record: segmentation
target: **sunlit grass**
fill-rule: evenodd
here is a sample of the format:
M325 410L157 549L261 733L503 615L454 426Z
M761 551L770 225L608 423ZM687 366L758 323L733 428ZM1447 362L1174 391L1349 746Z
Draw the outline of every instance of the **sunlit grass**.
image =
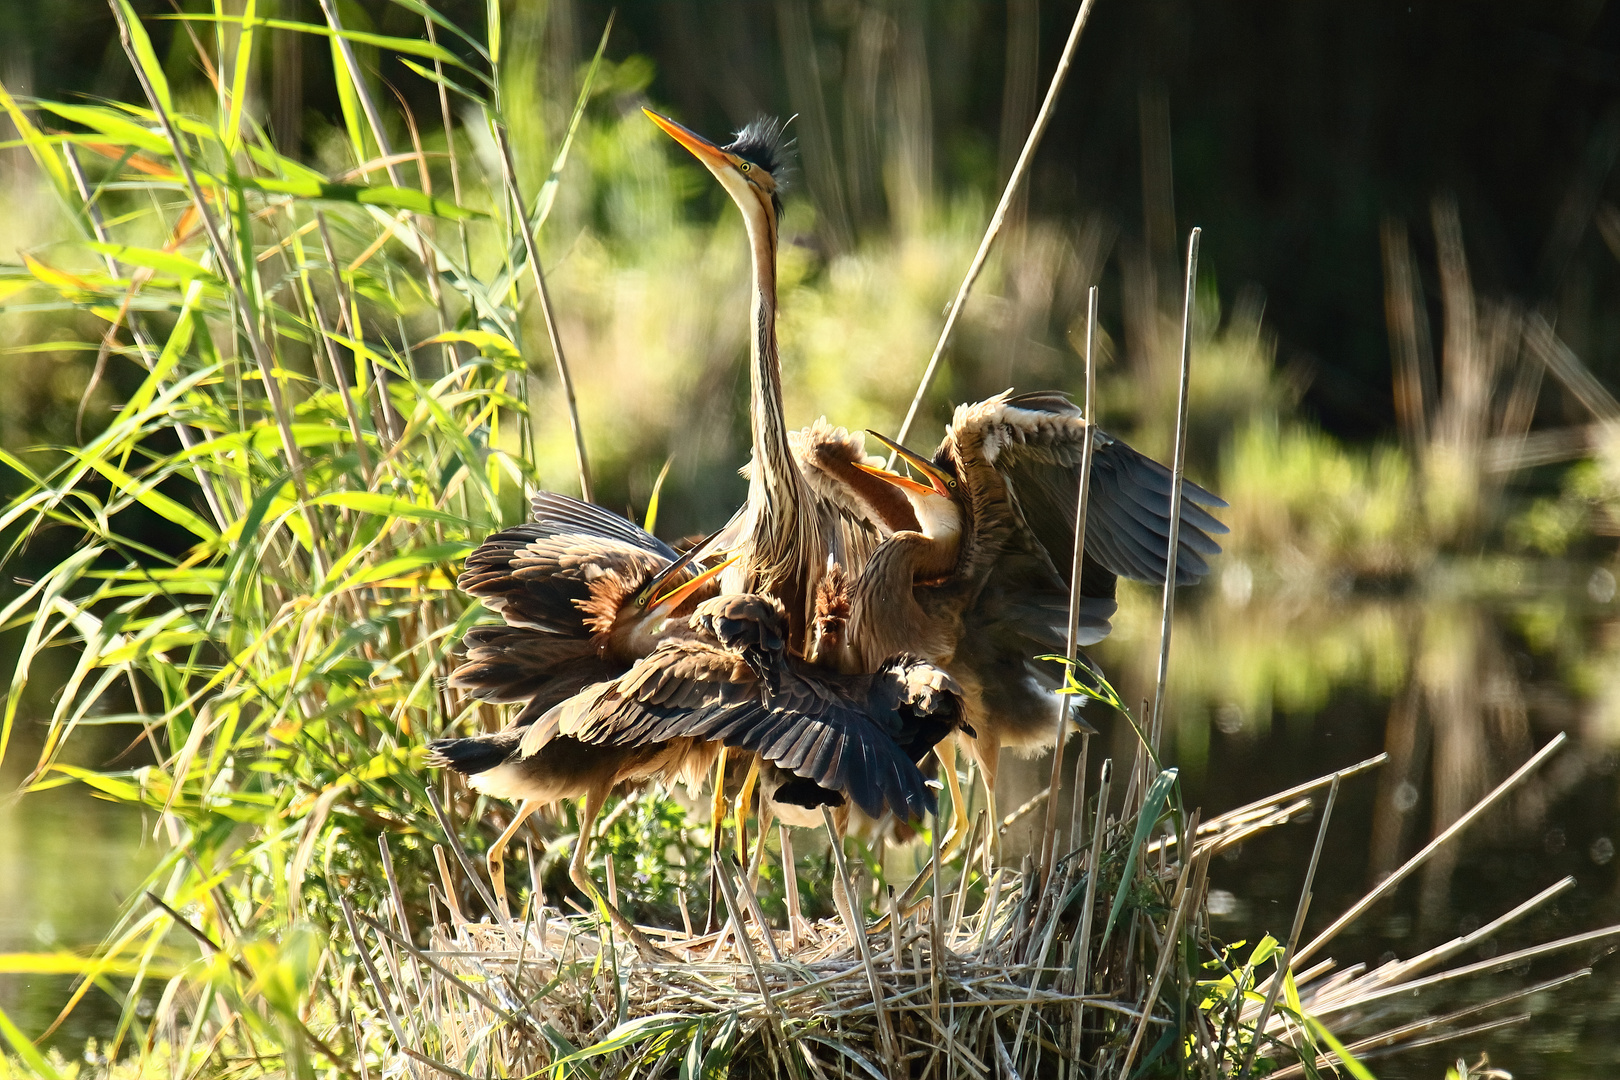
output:
M553 175L571 103L542 99L536 26L506 26L505 57L491 63L479 33L440 53L417 39L381 43L453 78L454 128L415 116L425 156L383 164L359 85L334 55L345 114L318 135L313 165L280 154L236 89L267 40L198 26L217 84L145 61L159 104L11 103L36 182L6 192L0 246L28 257L0 269L7 391L0 399L6 578L0 624L21 646L0 735L17 768L18 725L38 725L43 749L21 765L30 789L72 783L153 814L164 854L145 886L226 952L216 956L141 895L131 896L100 951L0 959L0 971L50 963L123 1006L122 1023L97 1050L151 1076L264 1058L292 1071L342 1072L380 1021L352 951L340 947L339 896L375 906L385 893L378 839L386 837L410 911L428 912L442 830L428 812L420 746L430 735L496 722L442 689L451 649L480 612L450 587L463 556L482 535L524 517L526 488L577 489L572 445L494 131L508 123L527 215L551 206L539 237L601 503L641 509L662 463L674 458L661 533L703 532L725 518L741 493L748 272L740 222L632 107L651 79L638 57L572 79L585 104L569 157ZM1192 473L1231 501L1229 552L1179 648L1173 693L1237 706L1244 725L1277 709L1314 710L1334 688L1370 673L1381 693L1466 652L1468 627L1415 656L1398 612L1376 603L1330 626L1301 613L1297 597L1348 578L1399 578L1420 573L1456 536L1434 508L1455 492L1476 495L1478 475L1390 447L1350 450L1300 420L1254 301L1225 310L1206 286L1195 327ZM901 208L836 255L821 250L809 201L790 192L782 253L782 340L789 420L894 430L983 222L983 193L959 191ZM1031 221L982 280L916 443L928 446L949 404L1003 389L1078 385L1074 339L1085 285L1101 273L1097 233ZM1103 425L1161 456L1169 447L1176 312L1157 304L1104 346ZM648 914L669 922L685 849L708 839L672 801L649 797L624 812L603 845ZM1611 443L1555 497L1512 520L1507 534L1529 549L1563 551L1620 501L1620 454ZM115 723L150 751L140 766L85 768L70 751L90 723ZM1146 600L1121 612L1114 648L1147 657L1153 629ZM407 120L379 93L380 134L397 154L414 146ZM572 829L565 811L548 821L547 879ZM180 161L191 164L222 243L211 244ZM464 798L451 811L471 821L502 809ZM1620 696L1593 660L1593 692ZM198 1036L208 1015L223 1016L212 1046ZM646 831L668 844L647 856Z

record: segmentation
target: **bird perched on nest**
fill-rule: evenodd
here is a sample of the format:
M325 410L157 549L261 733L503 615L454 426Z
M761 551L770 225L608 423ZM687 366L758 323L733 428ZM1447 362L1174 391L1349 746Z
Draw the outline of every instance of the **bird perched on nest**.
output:
M820 825L819 807L832 806L837 821L845 821L853 805L873 819L890 813L909 821L933 812L936 800L915 763L963 724L960 691L952 679L933 664L905 653L885 658L870 673L849 675L827 670L792 655L787 648L787 617L780 600L757 594L725 594L700 603L690 620L691 636L667 639L619 680L599 685L550 711L524 735L522 752L535 755L560 736L601 747L649 746L686 739L746 750L761 760L762 817L772 814L792 825Z
M825 671L787 653L787 619L779 600L755 594L717 596L697 605L684 636L668 636L620 678L597 684L546 711L532 723L490 736L434 743L437 760L468 774L478 790L535 805L566 798L584 799L570 877L580 889L604 904L616 924L646 953L658 951L627 918L603 898L586 872L591 830L609 793L622 784L656 780L696 784L710 769L723 746L747 751L762 760L762 818L770 808L791 824L805 824L807 815L829 805L842 822L853 804L873 818L889 813L911 820L933 812L937 804L915 762L962 725L961 695L948 676L928 662L904 655L886 659L872 674L851 676Z
M533 500L534 521L491 535L469 558L457 585L502 617L502 624L475 626L463 637L467 658L452 674L448 684L487 702L523 702L524 708L499 732L431 743L429 766L449 767L467 776L475 791L521 802L517 813L486 854L496 894L504 899L504 851L526 818L539 807L562 798L582 797L602 775L642 767L630 761L599 761L568 739L557 743L544 760L513 769L502 768L516 753L523 731L548 709L592 684L619 676L669 632L686 633L686 619L701 600L716 593L718 566L698 573L691 565L696 549L684 556L623 517L553 492L540 492Z
M1065 647L1077 494L1086 421L1065 396L1051 392L1013 396L1009 393L959 408L931 462L873 432L928 481L920 484L868 466L865 471L902 489L910 499L922 526L917 533L896 533L876 551L853 591L845 648L856 651L855 667L900 646L911 649L943 666L961 685L975 739L959 740L978 763L988 791L991 820L996 821L995 787L1001 749L1035 752L1051 745L1057 671L1038 669L1033 658ZM1078 625L1078 644L1094 644L1110 631L1117 575L1162 585L1167 572L1171 476L1169 470L1100 430L1095 433ZM1209 572L1205 558L1221 551L1213 536L1228 529L1204 508L1227 505L1201 486L1185 480L1176 571L1178 584L1194 584ZM947 769L958 811L954 835L962 837L965 821L953 769Z

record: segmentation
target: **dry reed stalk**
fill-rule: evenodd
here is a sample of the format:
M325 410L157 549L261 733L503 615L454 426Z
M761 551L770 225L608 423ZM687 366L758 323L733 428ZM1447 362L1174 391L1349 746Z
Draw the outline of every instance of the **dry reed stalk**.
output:
M1084 433L1077 497L1066 630L1065 657L1066 673L1073 673L1078 649L1078 621L1094 438L1095 408L1095 343L1098 312L1098 287L1092 286L1088 292L1085 353L1085 390L1083 404ZM1040 860L1041 879L1044 884L1050 874L1056 846L1058 804L1057 793L1060 789L1063 749L1067 740L1072 695L1058 696L1054 755L1048 789L1049 794Z
M587 502L594 502L588 462L572 377L562 347L560 335L534 237L528 221L527 208L518 184L515 161L503 122L492 124L500 156L503 179L513 208L514 220L522 232L527 259L567 409L574 442L582 499Z
M1189 406L1190 359L1196 299L1197 266L1201 228L1191 229L1188 242L1184 286L1184 304L1180 353L1178 400L1169 513L1167 568L1162 601L1160 645L1152 711L1148 726L1148 749L1153 761L1149 767L1156 771L1165 708L1178 559Z
M1339 788L1340 778L1335 774L1324 806L1315 843L1305 876L1287 944L1277 956L1275 971L1254 1028L1257 1034L1264 1031L1265 1025L1295 961L1299 940L1312 897L1312 889L1332 812ZM1238 1080L1246 1080L1252 1068L1259 1043L1258 1036L1252 1041Z
M904 444L938 368L953 329L1001 229L1047 126L1069 70L1083 30L1095 0L1082 0L1046 94L985 233L948 312L942 330L896 438L897 442ZM896 455L891 450L886 467L893 469Z
M1425 862L1451 839L1472 823L1533 772L1564 744L1567 736L1560 732L1530 759L1392 874L1348 910L1300 951L1297 960L1301 961L1312 955Z

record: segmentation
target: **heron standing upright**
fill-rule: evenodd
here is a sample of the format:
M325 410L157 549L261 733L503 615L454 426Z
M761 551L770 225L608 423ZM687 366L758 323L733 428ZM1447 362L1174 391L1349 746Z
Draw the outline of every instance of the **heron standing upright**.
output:
M646 108L648 117L692 154L717 178L743 214L751 252L750 418L753 450L747 502L735 531L727 529L725 546L740 558L722 582L727 593L761 593L780 599L787 615L789 648L802 655L813 618L816 585L826 570L829 554L847 566L849 561L840 548L839 505L809 483L799 465L785 420L776 329L776 264L781 203L778 178L783 156L782 124L766 118L747 126L723 147Z

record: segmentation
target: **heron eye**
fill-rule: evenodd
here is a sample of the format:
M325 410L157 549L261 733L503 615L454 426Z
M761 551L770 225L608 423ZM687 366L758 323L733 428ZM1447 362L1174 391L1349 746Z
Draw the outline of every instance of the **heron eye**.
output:
M947 480L947 486L952 489L955 489L958 485L956 480L952 479Z
M745 161L739 164L740 171L746 174L751 171L751 164Z

